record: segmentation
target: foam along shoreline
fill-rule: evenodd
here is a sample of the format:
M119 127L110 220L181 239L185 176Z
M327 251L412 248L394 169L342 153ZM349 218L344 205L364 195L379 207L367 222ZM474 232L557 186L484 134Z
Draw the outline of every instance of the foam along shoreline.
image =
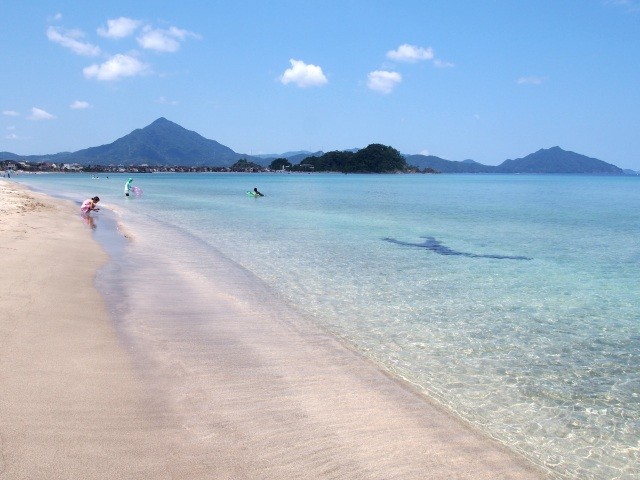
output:
M325 333L303 323L287 321L288 313L234 299L225 286L225 264L221 264L215 287L193 280L193 306L179 327L172 320L184 306L184 298L172 298L173 278L158 261L133 269L141 281L136 313L116 329L104 302L94 287L95 272L108 260L78 216L76 205L30 192L0 180L0 378L0 478L340 478L529 479L546 477L539 469L426 400L406 384L393 379Z

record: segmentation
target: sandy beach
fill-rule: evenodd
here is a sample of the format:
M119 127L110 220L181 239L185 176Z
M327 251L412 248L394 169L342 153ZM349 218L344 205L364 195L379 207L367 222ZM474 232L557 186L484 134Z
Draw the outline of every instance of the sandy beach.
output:
M79 218L77 206L25 190L0 179L0 479L109 478L166 478L166 458L153 426L145 417L142 393L126 353L121 347L102 300L93 286L96 270L108 260L92 237L91 231Z
M223 284L218 286L215 321L200 318L192 319L206 335L206 346L198 347L200 339L176 337L175 345L161 345L158 351L179 352L184 360L177 363L175 356L145 359L132 350L145 342L143 329L139 331L140 339L124 339L95 285L96 272L109 260L78 213L78 205L31 192L0 178L0 479L110 478L259 479L540 479L546 475L527 461L430 402L410 386L391 377L325 333L310 326L293 328L291 323L267 316L227 295ZM153 328L163 328L163 312L153 310L153 294L170 295L171 288L160 281L143 289L150 313L142 321L154 320Z

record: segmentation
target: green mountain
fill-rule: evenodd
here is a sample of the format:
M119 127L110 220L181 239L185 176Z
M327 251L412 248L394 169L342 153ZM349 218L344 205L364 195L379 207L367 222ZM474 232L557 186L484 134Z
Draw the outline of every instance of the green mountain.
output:
M547 149L542 149L525 157L513 160L507 160L497 167L498 173L551 173L562 174L566 173L597 174L610 174L619 175L624 174L623 170L616 166L597 159L578 154L574 152L566 151L557 146Z
M144 128L135 130L110 144L80 150L67 155L63 161L88 165L107 165L111 164L134 165L146 164L164 166L176 165L193 166L230 166L240 159L246 157L215 141L203 137L197 133L186 129L162 117Z
M624 174L623 170L616 166L597 159L585 156L574 152L566 151L557 146L547 149L542 149L525 157L513 160L509 159L497 166L484 165L471 160L467 160L460 162L446 160L435 156L413 155L406 156L407 164L424 169L430 167L443 173L519 173L542 174L606 174L619 175Z
M8 160L19 161L23 159L23 157L19 155L10 152L2 151L4 152L0 152L0 160Z
M442 173L492 173L496 167L483 165L472 160L458 161L452 161L431 155L426 156L418 154L416 155L406 155L405 158L408 165L417 167L421 169L431 168Z

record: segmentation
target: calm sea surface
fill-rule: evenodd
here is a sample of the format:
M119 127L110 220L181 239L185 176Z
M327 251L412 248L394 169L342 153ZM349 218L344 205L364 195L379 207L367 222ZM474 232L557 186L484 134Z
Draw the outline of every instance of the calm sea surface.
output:
M424 392L501 441L550 469L558 477L589 479L638 478L640 474L640 177L489 175L158 174L134 175L134 183L144 190L142 197L126 198L121 194L127 175L101 175L98 180L84 174L18 175L16 181L78 201L97 194L129 230L150 240L158 254L172 259L191 276L205 278L213 271L208 259L223 258L252 275L280 301L290 304L319 325L347 341L384 368L418 385ZM257 186L266 197L250 198L245 192ZM99 213L96 217L97 231L106 226Z

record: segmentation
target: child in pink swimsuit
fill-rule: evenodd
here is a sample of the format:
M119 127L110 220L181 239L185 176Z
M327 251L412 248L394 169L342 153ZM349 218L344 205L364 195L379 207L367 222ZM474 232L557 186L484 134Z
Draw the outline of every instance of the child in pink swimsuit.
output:
M84 201L81 207L81 212L85 214L91 211L95 210L99 210L99 208L97 208L97 204L100 200L99 197L95 196L94 198L88 199Z

